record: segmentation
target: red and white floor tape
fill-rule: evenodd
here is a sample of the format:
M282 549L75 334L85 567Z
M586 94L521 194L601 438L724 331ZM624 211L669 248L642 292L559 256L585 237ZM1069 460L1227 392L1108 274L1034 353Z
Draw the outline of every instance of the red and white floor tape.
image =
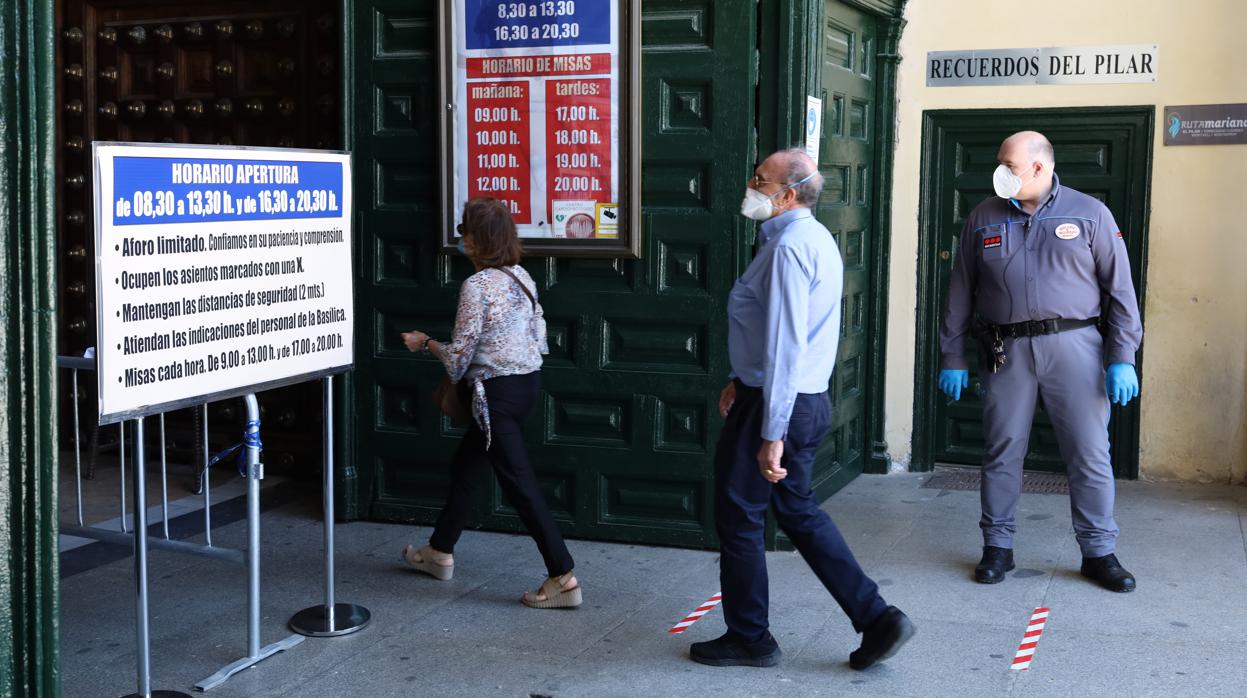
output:
M1027 670L1033 658L1039 640L1042 635L1049 614L1050 608L1040 607L1034 610L1031 617L1026 631L1013 660L1011 668L1015 670Z
M708 613L714 608L721 603L721 592L717 592L686 617L670 629L668 633L675 634L679 634L683 632L700 618Z

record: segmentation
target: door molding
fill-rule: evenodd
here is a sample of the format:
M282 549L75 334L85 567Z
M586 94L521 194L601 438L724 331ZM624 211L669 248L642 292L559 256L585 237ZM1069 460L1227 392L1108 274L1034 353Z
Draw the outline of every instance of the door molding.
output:
M868 334L872 344L879 349L873 352L867 366L865 397L869 442L863 473L886 474L891 465L885 433L886 371L888 303L892 218L892 198L897 130L896 115L898 66L901 61L899 44L906 21L900 17L898 7L896 16L878 16L877 39L875 121L877 132L873 190L875 243L870 261L871 295Z
M938 207L935 174L948 121L970 117L1025 115L1038 121L1054 116L1082 116L1099 118L1121 118L1124 123L1140 123L1140 143L1133 144L1144 157L1143 172L1129 177L1128 182L1141 181L1143 192L1131 190L1131 198L1137 197L1140 220L1121 223L1123 228L1140 237L1140 264L1132 272L1135 280L1141 319L1146 320L1145 308L1150 212L1151 173L1154 145L1155 105L1127 105L1107 107L1055 107L1007 109L928 110L923 112L918 233L917 326L916 331L912 452L910 472L922 472L932 470L936 435L926 417L934 412L934 402L938 392L934 381L928 380L938 366L938 336L943 307L932 307L941 296L934 260L939 251L939 241L934 231L935 212ZM1137 480L1139 461L1140 399L1125 408L1116 408L1110 432L1113 445L1111 455L1115 478ZM1137 367L1142 377L1145 351L1141 346L1137 359Z
M7 377L0 382L0 535L0 603L11 612L0 617L0 695L59 696L59 634L57 473L56 278L55 220L56 174L56 45L54 3L0 0L0 57L9 69L0 72L0 121L5 122L5 147L0 148L0 244L6 252L0 270L0 324L5 334L0 350Z

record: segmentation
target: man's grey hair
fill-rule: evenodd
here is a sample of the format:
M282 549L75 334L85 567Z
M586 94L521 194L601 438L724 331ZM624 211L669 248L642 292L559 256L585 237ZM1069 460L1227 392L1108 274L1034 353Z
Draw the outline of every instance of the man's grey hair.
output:
M803 183L792 187L796 194L796 201L801 207L813 208L817 203L824 185L824 177L818 172L816 162L801 148L790 148L779 152L785 156L784 185L791 185L809 176Z

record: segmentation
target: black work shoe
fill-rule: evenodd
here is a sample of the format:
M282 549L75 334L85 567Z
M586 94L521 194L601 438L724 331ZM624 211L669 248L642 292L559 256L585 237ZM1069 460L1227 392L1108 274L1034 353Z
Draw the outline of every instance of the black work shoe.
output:
M1084 557L1081 568L1081 574L1095 581L1108 590L1116 592L1129 592L1134 590L1136 586L1136 581L1132 574L1121 565L1113 553L1102 557L1090 558Z
M975 569L974 577L977 582L987 584L994 584L1003 581L1007 572L1015 568L1012 549L1003 548L992 546L984 546L982 559Z
M778 664L782 654L777 642L769 632L761 640L751 643L742 642L729 632L717 639L710 641L694 643L690 646L690 658L697 663L712 666L742 666L769 667Z
M856 670L863 670L894 655L916 632L916 628L906 615L894 606L889 606L881 616L873 622L864 632L861 646L850 655L850 666Z

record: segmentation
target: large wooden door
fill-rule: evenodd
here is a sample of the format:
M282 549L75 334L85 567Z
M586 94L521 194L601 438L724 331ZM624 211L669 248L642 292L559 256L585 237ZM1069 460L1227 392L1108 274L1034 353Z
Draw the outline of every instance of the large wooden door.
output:
M926 113L924 149L920 314L915 420L915 462L923 466L935 462L980 465L983 451L981 392L976 361L971 359L971 389L954 403L934 389L939 368L938 327L947 294L949 276L962 225L970 210L993 193L991 179L1000 142L1015 131L1030 129L1045 133L1054 145L1057 175L1061 183L1100 199L1107 205L1125 236L1137 296L1142 304L1148 187L1153 117L1152 107L1134 108L1005 110ZM1114 468L1118 477L1137 476L1139 399L1124 408L1113 406L1110 427ZM1062 473L1064 469L1051 423L1040 403L1032 429L1025 468ZM974 341L966 340L967 357L975 357Z
M234 0L159 3L148 0L59 0L57 7L58 29L57 60L58 145L57 229L59 258L58 353L78 356L96 343L91 142L99 140L322 148L338 148L341 140L338 3L333 0L273 0L262 3ZM321 464L321 444L309 435L319 433L322 413L316 382L266 392L259 397L264 424L265 460L273 473L312 472ZM169 421L169 445L186 462L200 462L189 450L199 448L198 409L174 413ZM72 435L70 400L79 400L85 428L93 422L96 406L94 380L83 379L75 396L67 380L60 387L64 439ZM212 442L222 444L237 441L243 413L238 400L224 400L211 405ZM100 437L111 439L117 430L103 430Z
M748 0L703 1L645 0L642 9L642 260L530 258L524 264L537 281L548 324L551 354L545 359L542 401L528 423L527 443L545 494L565 532L574 536L699 546L713 545L711 454L721 425L715 402L727 376L725 300L735 275L748 226L738 214L740 197L754 161L756 4ZM439 254L435 4L373 0L356 3L355 144L359 221L355 459L357 513L379 519L431 522L447 492L449 457L460 436L434 409L428 395L443 373L434 361L404 351L398 332L417 327L444 339L450 333L458 287L472 269L461 256ZM519 521L496 487L483 488L472 521L493 529L520 530Z
M835 0L826 0L820 38L821 92L824 109L818 168L825 179L825 188L814 214L833 233L844 261L844 283L838 356L829 391L833 402L833 428L820 450L813 481L818 498L825 498L862 472L868 449L868 421L865 408L870 300L870 263L874 239L872 207L876 134L874 119L878 87L876 81L875 18Z

